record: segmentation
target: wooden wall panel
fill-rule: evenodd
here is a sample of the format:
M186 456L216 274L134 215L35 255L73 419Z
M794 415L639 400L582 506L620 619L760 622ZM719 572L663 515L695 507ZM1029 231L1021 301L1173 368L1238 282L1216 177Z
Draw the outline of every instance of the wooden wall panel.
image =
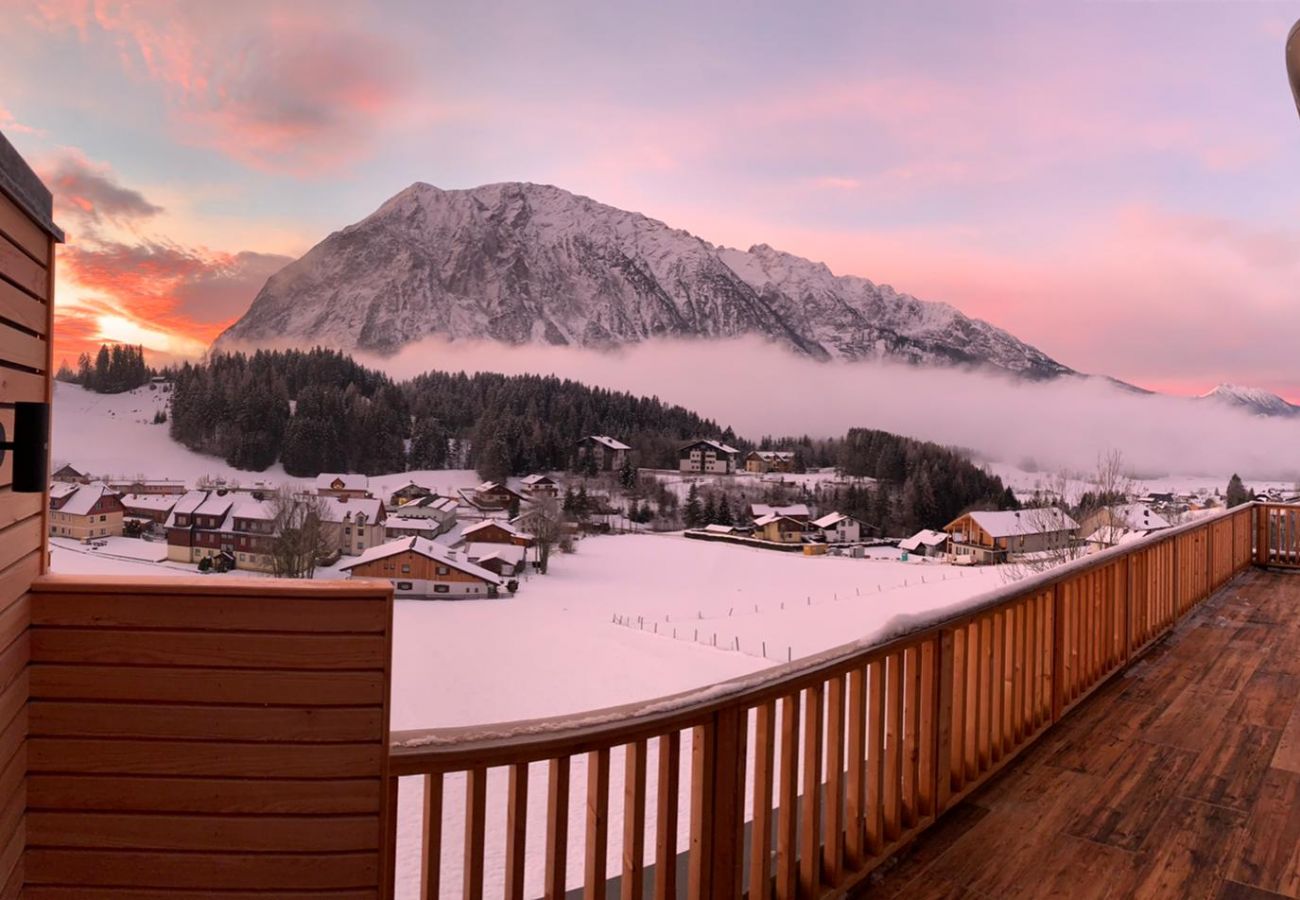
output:
M179 579L133 583L128 579L48 576L36 582L31 607L26 803L26 896L54 898L75 887L88 895L148 889L183 899L236 891L321 892L326 896L379 897L387 766L391 588L383 582L320 584L317 589L266 579Z

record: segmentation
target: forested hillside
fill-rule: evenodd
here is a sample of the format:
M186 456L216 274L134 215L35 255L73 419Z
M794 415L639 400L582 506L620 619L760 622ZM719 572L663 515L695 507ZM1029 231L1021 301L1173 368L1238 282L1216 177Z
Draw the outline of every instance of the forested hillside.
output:
M676 444L701 434L736 441L735 433L676 405L551 377L431 372L399 384L337 352L318 349L310 351L258 352L252 356L219 353L203 364L187 364L172 372L175 380L171 435L189 448L218 455L237 468L261 471L280 459L291 475L313 475L323 471L354 471L368 474L447 467L452 451L464 448L468 464L492 478L534 470L561 469L570 464L577 439L588 434L615 434L636 448L642 466L676 466Z

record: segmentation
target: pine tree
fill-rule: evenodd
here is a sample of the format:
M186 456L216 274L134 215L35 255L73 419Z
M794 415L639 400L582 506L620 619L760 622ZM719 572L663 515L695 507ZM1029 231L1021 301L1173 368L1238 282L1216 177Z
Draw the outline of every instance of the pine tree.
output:
M732 511L729 504L728 496L724 493L718 503L714 519L717 524L726 526L730 526L735 524Z
M706 496L701 515L702 523L706 525L715 523L717 518L717 513L713 494L710 491Z
M698 488L693 481L688 491L687 502L684 511L684 521L687 528L692 529L700 527L703 523Z
M1251 501L1253 493L1245 487L1239 475L1234 473L1231 477L1226 490L1226 504L1229 509Z

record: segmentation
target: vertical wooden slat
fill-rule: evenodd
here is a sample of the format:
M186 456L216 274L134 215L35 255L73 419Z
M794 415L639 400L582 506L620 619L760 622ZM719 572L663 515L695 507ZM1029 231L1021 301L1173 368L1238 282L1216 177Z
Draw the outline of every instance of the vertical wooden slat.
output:
M398 801L400 782L399 778L389 776L384 787L385 797L383 815L383 820L385 855L383 875L382 893L385 898L394 898L396 888L396 843L398 816ZM49 555L45 553L41 553L42 558ZM41 564L44 568L44 559Z
M837 885L843 874L844 842L844 770L845 680L843 674L829 679L827 685L826 768L825 817L825 835L823 841L823 879L829 886Z
M991 763L992 712L993 674L992 665L993 657L991 618L986 614L978 620L978 641L979 651L977 727L977 748L978 752L977 771L981 774L987 770Z
M893 841L900 836L902 828L901 797L901 771L903 760L902 743L903 715L902 705L903 693L903 661L901 653L895 652L886 657L885 687L887 696L885 704L885 765L884 788L884 823L886 840Z
M776 707L772 701L757 706L755 731L753 797L749 889L749 900L769 900L772 895L772 875L771 871L773 804L775 775Z
M804 692L803 769L803 795L801 799L800 842L800 893L806 897L817 897L821 887L821 864L820 849L822 824L821 813L824 699L824 687L820 682L807 688Z
M506 828L506 838L505 897L509 900L523 900L526 857L526 845L529 768L527 763L513 764L509 770Z
M441 858L443 806L443 787L444 777L441 772L425 774L424 796L422 864L421 875L421 897L425 900L436 900L440 897L441 883Z
M657 783L658 795L656 815L656 861L654 878L655 900L676 900L678 796L680 780L680 733L674 732L658 737L658 776Z
M709 897L715 853L716 830L715 787L717 744L716 729L716 717L692 729L692 750L690 833L690 848L687 896L693 900Z
M935 715L936 722L935 741L935 814L943 812L947 807L952 789L951 769L953 732L954 684L955 665L954 660L954 632L948 629L941 629L936 644L937 695Z
M609 778L610 751L607 747L587 753L586 844L584 886L584 900L601 900L605 897L607 873Z
M1050 721L1054 722L1060 719L1064 705L1065 639L1064 587L1058 582L1053 589L1053 607L1051 635L1052 645L1052 664L1049 684L1051 689L1051 712Z
M990 688L991 692L990 715L990 762L998 762L1001 758L1003 750L1004 720L1004 694L1005 678L1003 668L1004 652L1004 616L1002 610L993 610L988 617L991 632L990 639Z
M547 835L544 894L545 900L563 900L567 891L567 860L570 781L570 760L568 756L551 759L548 780Z
M920 645L919 698L919 726L917 738L919 745L917 796L918 802L918 814L922 817L935 816L936 756L935 733L937 726L936 710L938 702L938 688L936 666L937 640L928 639Z
M622 900L642 900L644 889L646 782L647 748L644 739L627 744L624 775L624 803L623 807L624 829L622 849L623 865L620 884Z
M795 694L782 698L781 705L780 777L779 782L780 805L778 813L776 897L780 900L795 900L798 896L798 869L797 865L799 743L800 731L799 696Z
M881 851L885 843L883 819L884 813L884 770L885 742L884 737L885 691L884 662L880 658L868 663L867 766L866 837L869 849L874 854Z
M903 690L902 709L903 713L902 800L902 821L904 826L910 828L919 821L918 807L920 744L919 736L920 724L920 680L919 649L915 646L909 646L902 652L901 659L903 666Z
M848 678L847 790L846 795L846 852L849 866L857 868L866 860L865 830L865 810L866 738L866 672L859 666L850 672Z
M463 897L467 900L481 900L484 888L484 848L485 826L486 788L487 770L479 766L466 772L466 811L463 867Z
M980 727L978 712L980 692L980 666L981 654L979 638L979 627L977 622L972 622L965 627L965 701L964 708L965 734L963 739L965 764L963 784L973 782L979 774L979 742L978 738Z

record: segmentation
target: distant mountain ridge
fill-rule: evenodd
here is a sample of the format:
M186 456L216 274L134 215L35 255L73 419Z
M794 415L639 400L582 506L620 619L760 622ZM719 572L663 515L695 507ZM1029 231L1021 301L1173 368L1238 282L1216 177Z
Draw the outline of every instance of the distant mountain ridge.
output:
M1199 401L1216 403L1245 410L1259 416L1270 417L1289 417L1300 416L1300 407L1271 392L1261 389L1221 383L1212 390L1196 398Z
M293 342L389 353L426 336L609 349L658 337L719 338L759 335L816 360L892 359L921 364L970 364L1037 380L1077 373L999 327L966 316L947 304L923 301L860 277L834 275L826 266L759 244L746 251L720 247L637 213L623 211L551 186L521 183L493 184L467 190L443 190L418 182L394 196L367 218L332 234L268 280L243 317L217 339L216 350Z

